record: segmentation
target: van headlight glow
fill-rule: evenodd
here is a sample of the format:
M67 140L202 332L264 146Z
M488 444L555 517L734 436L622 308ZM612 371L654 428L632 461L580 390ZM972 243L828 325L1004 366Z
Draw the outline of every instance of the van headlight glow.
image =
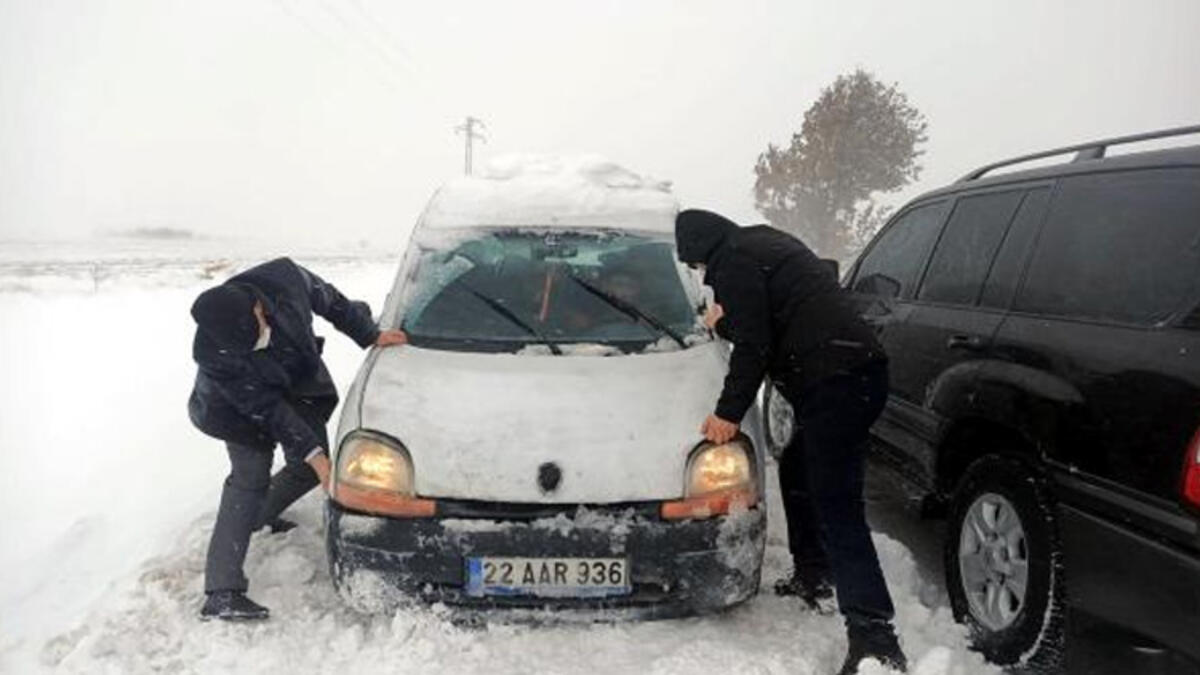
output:
M715 493L735 490L754 491L755 478L750 448L744 440L736 439L728 443L718 445L714 444L703 444L692 456L688 464L686 484L686 497L690 498Z
M412 497L414 492L413 467L407 451L398 443L377 435L356 431L344 440L339 451L335 478L338 484L361 489L384 491Z

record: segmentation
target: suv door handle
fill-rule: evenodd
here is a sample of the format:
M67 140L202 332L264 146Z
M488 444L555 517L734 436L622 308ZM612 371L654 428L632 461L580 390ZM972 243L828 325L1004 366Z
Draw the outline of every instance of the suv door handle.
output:
M972 335L957 334L949 337L946 344L947 349L953 350L958 349L970 351L981 351L984 347L984 342L981 337Z

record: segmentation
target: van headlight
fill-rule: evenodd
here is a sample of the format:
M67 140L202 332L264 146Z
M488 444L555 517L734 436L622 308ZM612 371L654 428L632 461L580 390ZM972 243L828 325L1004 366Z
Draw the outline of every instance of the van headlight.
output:
M683 499L662 502L659 513L663 519L674 521L692 519L704 519L731 514L740 509L752 508L759 503L759 497L753 447L745 437L741 436L725 444L702 443L692 452L687 464L685 479L685 494Z
M685 496L691 498L720 492L739 491L753 492L755 487L755 475L753 463L751 459L752 451L747 441L739 438L724 444L705 443L694 452L688 463Z
M339 451L335 477L337 484L360 489L382 491L407 496L414 495L414 473L411 459L407 451L400 443L377 434L366 432L353 432L342 443Z

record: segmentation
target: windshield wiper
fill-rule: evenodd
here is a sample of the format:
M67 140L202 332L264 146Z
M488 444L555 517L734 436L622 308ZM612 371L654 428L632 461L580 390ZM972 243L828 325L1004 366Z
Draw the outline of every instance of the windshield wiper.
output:
M569 273L566 275L587 291L619 311L635 320L648 324L661 333L671 338L683 349L687 349L687 344L681 335L659 319L639 308L633 304L606 291L593 285L574 274Z
M513 324L521 328L547 346L554 355L562 355L561 349L538 330L524 321L500 302L464 284L461 284L467 291L491 308L498 314L509 320Z

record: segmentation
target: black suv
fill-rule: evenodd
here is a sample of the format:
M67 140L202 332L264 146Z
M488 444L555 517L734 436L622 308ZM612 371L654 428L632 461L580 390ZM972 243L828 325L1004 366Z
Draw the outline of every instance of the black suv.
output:
M880 232L845 277L865 316L877 328L891 360L892 386L888 408L873 430L877 455L893 463L924 492L929 510L947 516L945 555L947 584L955 614L972 627L977 647L997 664L1021 663L1052 671L1061 665L1068 613L1117 625L1171 651L1188 670L1200 663L1200 146L1105 157L1109 146L1200 132L1196 126L1070 147L990 165L909 203ZM985 177L1001 167L1074 153L1073 162ZM768 400L768 424L783 417Z

